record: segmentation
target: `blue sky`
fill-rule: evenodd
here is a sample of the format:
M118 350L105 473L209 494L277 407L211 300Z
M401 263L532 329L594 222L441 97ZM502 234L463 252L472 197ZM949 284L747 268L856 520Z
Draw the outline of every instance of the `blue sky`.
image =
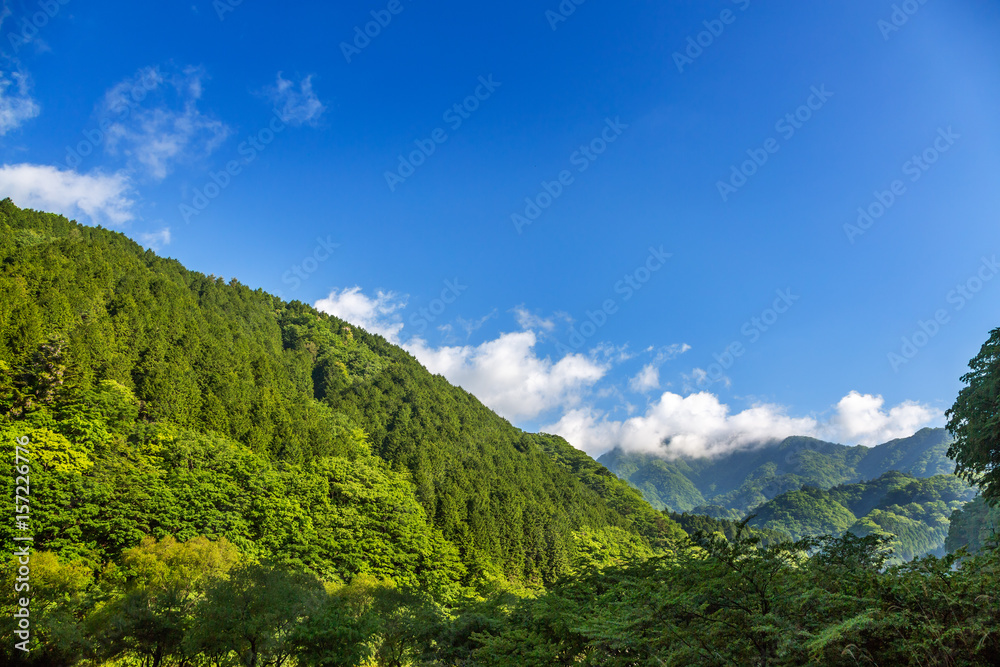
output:
M180 4L9 0L0 27L0 197L117 229L197 270L318 305L403 344L431 369L472 391L520 427L560 432L594 455L616 444L653 450L667 438L677 450L702 453L796 432L867 445L942 423L968 361L997 324L1000 187L1000 6L983 0L813 3L773 2L512 2L499 5L414 0L279 4L229 0Z

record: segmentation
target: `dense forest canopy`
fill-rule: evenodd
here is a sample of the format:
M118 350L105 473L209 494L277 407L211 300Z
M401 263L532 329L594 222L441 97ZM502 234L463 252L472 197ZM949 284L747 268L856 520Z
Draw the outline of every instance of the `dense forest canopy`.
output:
M796 540L819 535L843 535L846 531L858 536L873 534L885 536L893 550L892 561L908 561L927 554L943 557L947 553L945 542L949 534L951 517L975 497L975 491L954 475L942 475L920 479L898 472L888 472L877 479L856 484L840 485L827 489L807 486L781 495L756 509L748 525L784 533Z
M957 536L952 541L956 548L946 548L952 515L971 533L979 531L985 518L977 514L964 517L963 508L975 495L975 490L953 474L956 463L947 456L954 439L943 429L923 429L914 435L872 447L840 445L802 436L712 458L667 458L664 452L659 455L615 449L598 459L639 490L654 507L670 510L673 518L690 517L679 521L686 530L695 516L699 525L705 525L705 515L715 518L719 525L734 525L749 517L749 526L789 540L822 535L842 535L848 531L859 536L875 533L888 537L893 548L892 562L902 562L928 554L943 556L961 545L977 551L983 542L975 538L959 544Z
M292 543L273 543L267 553L297 554L297 560L323 574L334 574L330 559L306 543L332 529L319 503L348 505L349 493L326 492L331 477L372 485L373 505L407 506L410 530L423 523L427 542L458 553L464 584L495 579L531 585L552 581L572 568L574 559L594 541L636 550L660 549L683 532L601 467L557 437L525 434L494 414L472 396L424 370L410 355L380 338L297 302L286 303L259 290L189 271L138 246L119 233L78 225L58 216L17 209L8 199L0 205L0 361L6 367L2 411L7 437L28 435L42 455L67 458L37 481L54 484L40 530L52 538L42 543L62 554L112 559L144 537L218 535L259 550L285 532ZM100 535L57 507L120 502L123 515L114 535ZM202 492L222 486L227 498L248 497L247 503L210 501ZM359 556L342 576L370 570ZM198 504L178 513L178 498L196 499ZM253 502L260 516L246 520ZM361 550L375 559L385 550Z
M58 665L434 666L665 665L992 665L1000 661L998 556L988 524L996 512L980 499L955 513L949 545L979 550L894 564L894 550L923 538L902 521L941 520L972 494L953 476L917 479L899 471L862 484L846 484L844 465L815 457L807 446L794 449L802 471L836 480L827 490L790 488L757 498L741 479L717 477L743 503L769 501L756 520L666 513L645 502L638 491L559 437L522 432L382 338L304 305L187 270L116 233L19 207L0 201L0 441L25 443L30 459L31 653L16 650L17 561L5 551L1 657L5 664ZM988 364L971 380L977 409L960 413L953 450L961 463L967 446L975 452L960 469L992 499L988 438L994 413L980 406L999 375ZM875 466L923 466L921 476L939 473L935 445L908 462L899 449ZM803 503L814 514L837 504L846 514L803 523L788 508ZM0 534L7 545L26 528L4 521ZM3 495L14 507L16 476L3 475ZM693 481L690 503L709 499Z

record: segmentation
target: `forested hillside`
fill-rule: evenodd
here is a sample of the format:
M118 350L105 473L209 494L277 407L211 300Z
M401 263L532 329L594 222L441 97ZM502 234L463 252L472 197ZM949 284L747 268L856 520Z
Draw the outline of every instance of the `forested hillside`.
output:
M749 526L783 532L795 539L825 535L841 535L848 531L859 536L874 534L886 536L894 552L894 560L907 561L926 554L942 556L946 553L945 542L949 529L949 517L975 497L975 491L955 475L943 475L920 479L899 472L891 472L869 482L837 486L827 490L810 487L784 493L756 509Z
M529 586L550 582L588 559L653 552L683 533L606 470L556 437L522 433L467 393L428 373L408 354L380 338L297 302L289 303L238 283L196 273L144 249L117 232L82 226L55 215L22 210L6 199L0 205L0 427L5 442L27 435L38 458L33 481L36 547L94 563L116 561L145 537L226 537L243 552L295 562L333 579L368 573L446 590L491 580ZM4 477L5 497L11 498L13 480ZM6 540L13 529L5 521L0 532Z
M904 550L941 537L942 518L972 492L957 478L939 475L947 442L937 431L865 451L796 438L713 470L706 462L678 462L674 472L690 483L692 501L716 500L729 494L744 507L795 488L765 506L754 523L656 511L637 491L558 437L523 433L386 341L304 305L188 270L110 231L78 225L58 216L19 209L0 201L0 438L11 450L20 442L29 462L3 475L2 494L23 518L0 524L4 545L30 534L30 589L16 589L22 575L13 548L0 555L0 664L41 666L506 667L681 665L995 665L1000 658L999 556L987 525L996 512L977 500L959 511L948 542L981 550L893 565ZM996 379L999 375L1000 331L996 330L970 415L960 418L981 438L971 459L964 439L950 445L969 481L979 481L977 465L995 466ZM841 478L870 475L888 465L909 470L851 486ZM30 609L30 653L15 648L23 636L22 610ZM840 506L841 515L792 516L800 499L810 512ZM785 533L845 533L790 542ZM934 521L937 532L906 531L918 521ZM828 483L828 491L799 487L810 479Z
M610 470L642 492L643 496L656 508L739 520L755 508L785 492L798 489L805 485L826 489L839 485L874 479L892 470L922 478L955 473L955 463L947 456L951 438L944 429L923 429L912 437L896 440L874 447L840 445L806 437L790 437L781 442L710 459L670 458L615 449L598 459Z

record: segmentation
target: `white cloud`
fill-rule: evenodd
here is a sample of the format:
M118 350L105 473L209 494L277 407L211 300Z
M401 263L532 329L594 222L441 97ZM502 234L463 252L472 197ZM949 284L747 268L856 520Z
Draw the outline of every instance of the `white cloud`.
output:
M374 299L363 294L360 287L357 286L340 291L334 290L327 298L317 301L314 305L316 309L361 327L367 331L381 335L391 342L398 343L403 324L399 311L406 307L406 299L393 292L379 291Z
M282 73L278 71L276 84L265 89L266 94L274 106L276 112L283 121L292 125L315 124L326 110L325 106L320 102L312 87L312 75L308 76L302 79L297 86L290 80L283 78Z
M433 347L419 337L401 345L433 373L439 374L473 394L489 407L508 419L530 419L556 408L568 408L578 405L584 393L607 374L609 365L580 354L571 354L557 361L539 355L536 349L540 337L534 330L501 334L497 339L474 346L451 346ZM358 286L333 293L314 305L317 309L381 334L394 343L400 343L400 334L404 326L400 312L405 305L405 300L390 292L378 292L376 299L364 295ZM545 320L535 319L530 324L545 327ZM491 317L492 313L469 328L476 328Z
M40 107L30 95L30 83L27 75L20 72L12 72L8 73L0 71L0 136L4 136L9 132L19 127L25 122L38 116L40 112Z
M712 394L702 392L684 397L667 391L641 415L622 422L607 420L604 415L593 410L576 411L566 414L559 422L543 429L564 436L577 447L595 455L617 446L630 450L661 454L665 456L711 456L777 439L807 433L816 428L816 421L809 418L797 419L788 417L780 407L771 405L758 405L735 415Z
M120 225L134 218L132 211L134 201L128 197L131 187L128 178L120 173L110 175L99 172L83 174L70 170L62 170L46 165L18 164L0 166L0 193L11 198L18 206L60 213L72 219L85 214L93 223Z
M140 241L147 247L154 250L158 250L171 243L172 237L170 228L166 227L158 231L138 234Z
M939 412L909 401L886 411L883 397L852 392L838 403L829 419L790 416L785 407L761 402L735 414L713 394L703 391L683 396L667 391L638 415L616 386L598 386L615 365L629 358L626 347L598 346L587 354L573 353L555 361L536 350L549 322L520 308L513 311L524 331L499 334L498 338L476 345L434 347L419 337L401 345L429 369L473 394L492 409L510 420L531 420L559 409L563 417L543 430L564 436L575 446L595 456L616 446L668 456L713 456L736 450L757 447L797 434L848 444L873 445L910 434L942 417ZM390 292L380 292L370 299L356 287L334 292L315 306L399 344L405 300ZM649 391L660 386L659 365L692 349L685 343L644 351L654 357L629 384L634 391ZM619 406L610 414L583 403L585 398L612 400ZM622 409L629 418L615 420L611 415Z
M592 357L597 358L603 358L607 363L612 365L622 363L631 359L635 356L629 350L629 344L617 345L607 342L601 342L594 346L589 352Z
M870 446L911 435L920 428L940 418L940 413L916 402L908 401L894 407L887 412L884 409L885 401L883 396L863 395L856 391L852 391L837 404L836 413L824 430L831 435L851 444L855 443Z
M540 431L560 435L575 447L587 453L596 458L601 454L613 448L620 441L622 423L606 419L603 413L592 408L586 407L567 412L557 423L543 427Z
M189 67L177 72L165 74L157 68L150 67L139 71L136 75L117 84L107 91L99 112L102 117L116 119L107 130L105 144L107 152L113 155L122 154L156 181L166 178L175 163L206 157L216 150L231 133L230 127L197 109L203 91L204 72L199 68Z
M646 353L655 353L652 361L644 366L640 372L630 380L629 386L632 391L638 393L645 393L661 387L659 369L661 365L678 357L692 349L691 345L684 343L680 343L658 348L650 347L645 350Z
M145 102L148 96L160 89L165 80L163 75L157 67L146 67L141 69L133 76L125 79L108 89L98 107L98 113L109 118L117 116L127 117L134 111L134 107L138 106Z
M692 346L686 343L680 343L663 347L657 350L655 356L654 363L661 364L674 359L691 350Z
M639 373L630 380L629 386L632 391L638 393L644 393L660 387L659 368L653 364L646 364Z
M556 325L555 321L550 318L545 318L536 315L527 310L524 306L520 306L513 309L516 319L520 327L524 330L541 330L547 332L551 332L555 329Z
M892 439L911 435L920 428L940 419L940 413L912 402L904 403L885 412L883 398L853 392L839 402L832 417L824 423L812 417L792 418L782 406L762 403L735 414L713 394L703 392L682 396L667 392L648 408L645 414L623 421L610 420L604 413L588 408L569 411L558 422L542 429L566 437L573 445L595 456L616 446L629 450L660 454L666 457L710 457L737 450L757 447L795 435L810 436L847 444L875 445Z
M539 356L535 349L539 337L532 331L501 334L496 340L473 346L432 348L423 340L417 339L403 346L433 373L441 374L451 382L464 388L501 415L511 420L534 418L556 407L571 407L579 403L584 392L605 376L609 368L581 354L570 354L556 362Z

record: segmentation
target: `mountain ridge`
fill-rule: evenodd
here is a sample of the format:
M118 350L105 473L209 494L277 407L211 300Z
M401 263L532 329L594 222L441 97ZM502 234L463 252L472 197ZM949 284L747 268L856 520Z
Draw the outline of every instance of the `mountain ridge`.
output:
M639 490L654 507L679 512L704 513L717 518L740 519L756 507L782 493L808 485L822 488L874 479L892 470L924 477L954 473L954 463L946 456L951 439L944 429L925 428L906 438L898 438L873 447L843 445L805 436L792 436L774 444L740 451L714 458L684 458L668 459L652 454L629 452L616 448L598 458L600 463Z
M794 539L831 534L837 536L850 532L860 537L872 534L889 535L894 552L892 561L901 562L929 554L942 557L946 554L951 518L975 498L976 491L955 475L938 475L922 478L896 471L890 471L873 480L851 484L841 484L826 490L808 486L784 493L754 509L747 524L756 528L782 532Z
M400 579L426 583L429 561L453 562L443 576L470 585L494 580L529 586L552 582L584 562L612 558L611 554L650 554L683 537L683 531L629 487L560 437L522 432L465 391L428 372L411 354L380 337L304 304L193 271L143 248L118 232L78 224L58 215L21 209L8 199L0 201L0 432L29 436L52 465L38 470L38 548L98 562L113 561L147 536L221 536L248 549L260 547L259 557L282 557L337 579L398 568ZM346 549L353 530L370 537L371 546L343 559L329 553L326 545L340 533ZM191 499L190 512L179 515L173 508L180 498ZM101 511L114 511L112 524L92 520ZM13 529L5 524L0 531L6 540ZM13 503L13 486L3 489Z

